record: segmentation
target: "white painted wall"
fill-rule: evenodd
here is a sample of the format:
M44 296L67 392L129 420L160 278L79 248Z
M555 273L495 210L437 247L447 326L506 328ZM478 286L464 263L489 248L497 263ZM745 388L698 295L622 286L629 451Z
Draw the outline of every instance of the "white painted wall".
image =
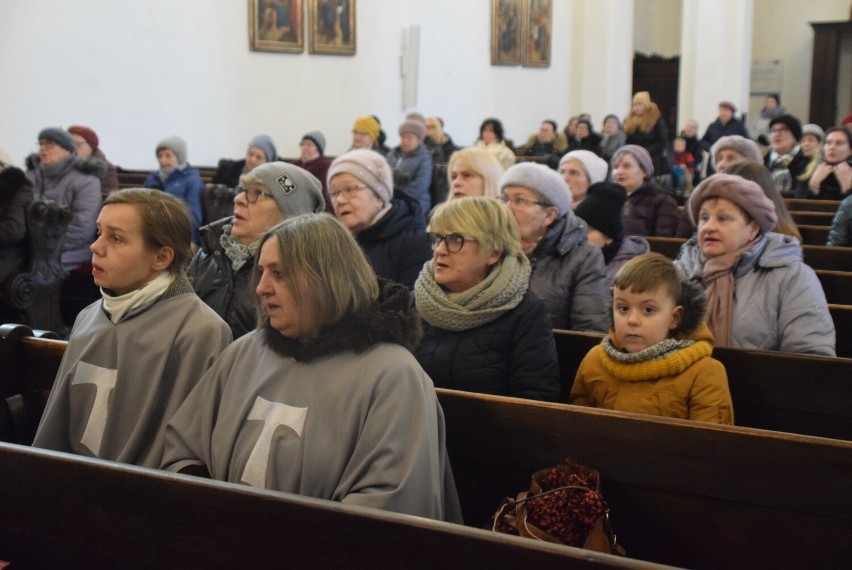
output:
M247 2L240 0L147 0L138 3L109 0L0 0L0 75L5 79L0 94L0 143L18 164L34 149L38 131L45 126L86 124L98 131L104 151L114 163L129 168L153 168L155 143L166 136L177 133L188 141L190 163L212 165L221 157L241 157L251 136L263 132L273 137L282 156L296 156L302 133L319 128L328 138L327 154L339 154L349 147L352 119L361 114L379 114L392 145L398 142L396 127L403 118L399 64L402 30L412 24L420 24L420 57L417 111L444 117L447 131L462 145L474 142L482 119L493 114L502 117L508 136L519 141L536 131L543 117L563 123L568 116L571 79L570 34L553 33L552 64L548 69L490 67L490 2L486 0L359 0L357 4L357 54L353 57L249 52ZM554 8L555 29L571 26L569 3L556 1Z
M368 113L380 115L393 145L397 143L396 127L402 119L399 61L402 30L413 23L420 26L420 57L417 110L444 117L448 132L461 144L472 144L482 119L493 114L503 118L508 136L520 142L536 130L542 118L553 118L563 125L568 116L589 110L597 123L606 112L626 113L629 106L629 70L593 40L596 29L608 29L606 17L599 14L601 0L555 0L551 67L546 69L490 67L490 0L359 0L357 14L357 55L350 57L252 52L248 50L248 12L245 0L146 0L142 3L113 0L0 0L0 144L19 165L34 148L37 132L45 126L87 124L98 130L104 150L113 162L127 168L155 168L154 145L165 136L178 133L188 141L190 162L210 166L221 157L241 157L251 136L262 132L273 136L282 155L294 156L302 133L319 128L328 137L328 154L338 154L348 147L353 117ZM812 34L808 21L848 19L850 0L755 0L754 58L778 57L784 61L783 103L794 113L807 116ZM678 53L680 17L675 0L606 0L610 18L636 17L634 45L640 51L671 55ZM600 84L601 97L594 97L594 85ZM581 5L583 17L574 17Z
M769 60L780 59L782 63L782 84L781 99L788 112L800 118L803 123L807 123L810 103L810 89L813 47L813 30L809 22L844 21L850 19L850 0L812 0L805 2L798 0L754 0L754 30L752 46L752 59ZM755 117L761 110L765 96L751 97L750 108L751 117Z

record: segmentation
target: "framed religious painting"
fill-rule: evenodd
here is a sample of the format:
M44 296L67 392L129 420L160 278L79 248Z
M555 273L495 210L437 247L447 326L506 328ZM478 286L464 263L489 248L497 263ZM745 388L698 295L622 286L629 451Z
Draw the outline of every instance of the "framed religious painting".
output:
M522 64L522 55L524 24L523 11L525 0L492 0L491 39L491 65L516 66Z
M522 51L522 64L527 67L549 67L551 59L552 13L552 0L528 0L524 12L524 45Z
M300 53L304 51L305 42L304 35L304 0L249 0L249 27L250 49L254 51L261 51L295 53Z
M354 55L356 51L356 0L308 0L308 9L310 33L309 48L309 53L316 54L345 55Z

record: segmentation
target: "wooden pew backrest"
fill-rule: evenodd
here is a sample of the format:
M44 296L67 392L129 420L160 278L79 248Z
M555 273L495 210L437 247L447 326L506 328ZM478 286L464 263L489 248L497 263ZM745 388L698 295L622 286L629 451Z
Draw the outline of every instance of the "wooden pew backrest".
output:
M601 472L603 495L611 507L613 528L630 557L691 568L752 568L839 567L848 564L847 540L852 534L852 488L847 481L852 468L852 442L847 442L645 416L457 392L437 390L447 420L448 450L470 524L487 519L502 499L528 488L532 472L558 464L567 456Z

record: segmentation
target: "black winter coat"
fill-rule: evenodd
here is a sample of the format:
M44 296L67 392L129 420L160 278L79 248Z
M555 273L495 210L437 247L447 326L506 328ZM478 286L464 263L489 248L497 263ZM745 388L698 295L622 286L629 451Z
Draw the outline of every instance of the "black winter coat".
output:
M670 173L671 169L668 156L669 150L668 133L665 122L661 116L650 131L646 132L639 130L635 132L627 134L625 144L634 144L645 148L651 156L654 168L654 176L662 176Z
M221 159L218 164L217 170L214 175L212 181L213 184L222 184L230 188L235 188L239 183L239 179L243 172L246 163L245 159L235 160Z
M432 379L436 387L490 394L556 402L560 390L558 365L554 338L546 306L533 292L527 291L520 304L490 323L464 331L450 331L434 327L423 320L423 336L414 354L423 368Z
M248 262L237 272L235 272L219 241L225 225L231 223L232 218L226 218L200 228L200 246L188 265L187 274L198 296L222 318L231 328L235 340L254 329L257 323L257 315L254 303L255 294L251 286L251 276L254 265L252 260Z
M358 233L355 237L372 266L377 276L403 284L411 290L425 262L432 258L432 251L427 241L425 219L416 200L399 192L395 192L391 209L375 224Z
M677 231L680 215L676 199L669 193L658 187L653 181L648 181L641 186L629 196L624 212L624 235L652 236L661 237L674 237Z

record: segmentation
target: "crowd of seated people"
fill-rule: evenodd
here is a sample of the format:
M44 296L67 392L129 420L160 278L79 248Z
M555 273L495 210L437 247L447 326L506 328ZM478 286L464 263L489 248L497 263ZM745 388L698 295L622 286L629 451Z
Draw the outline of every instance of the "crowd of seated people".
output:
M553 329L608 333L577 370L569 401L580 405L726 424L736 421L725 369L712 355L714 346L835 356L835 327L817 274L804 262L800 234L781 196L784 190L806 198L842 199L828 243L851 246L850 130L803 125L792 115L777 112L766 122L768 150L763 153L726 101L702 139L689 121L677 148L686 154L694 143L706 145L713 168L688 194L682 218L674 190L665 184L672 167L665 125L648 92L639 92L624 122L608 114L598 135L589 116L573 117L564 133L547 119L519 153L512 149L499 118L484 119L474 145L458 149L439 118L411 114L399 127L400 145L388 149L379 119L369 114L354 119L350 149L334 158L325 156L326 137L317 130L302 135L299 158L282 160L268 135L251 138L244 159L220 161L214 180L234 189L233 214L219 220L202 220L200 172L187 161L187 141L172 135L154 145L158 164L141 189L108 189L108 164L90 127L47 128L38 133L39 153L29 158L26 175L0 160L0 237L21 240L21 212L33 197L53 199L75 212L62 249L63 268L89 275L100 296L78 314L35 441L35 446L352 504L458 522L462 521L446 449L443 413L432 387L557 402L562 387ZM689 237L675 261L650 253L649 237ZM447 200L434 205L428 190L435 166L446 166Z

